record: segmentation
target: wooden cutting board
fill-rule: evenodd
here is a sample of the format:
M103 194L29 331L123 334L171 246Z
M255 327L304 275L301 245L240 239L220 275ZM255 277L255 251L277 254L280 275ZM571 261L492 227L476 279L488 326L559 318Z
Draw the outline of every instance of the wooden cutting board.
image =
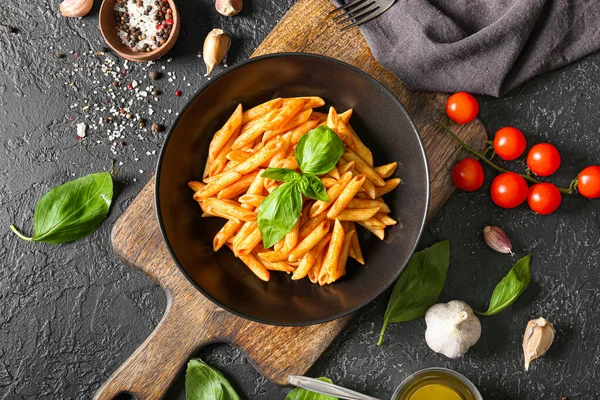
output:
M243 350L253 365L270 380L284 385L289 374L304 374L346 325L351 316L323 324L305 327L274 327L245 320L223 310L201 295L184 277L171 258L161 236L154 207L154 178L145 187L116 223L112 233L113 246L117 254L129 265L146 273L163 287L167 296L167 308L161 321L152 334L104 384L96 394L95 399L111 399L121 392L131 393L139 400L161 398L189 359L201 346L214 342L227 342ZM435 123L441 119L446 98L444 94L411 92L394 76L375 61L363 37L357 28L340 33L326 16L333 7L327 0L299 0L255 52L254 56L279 52L303 52L316 53L340 59L365 71L383 84L400 100L411 116L422 137L428 158L431 177L431 196L429 217L433 216L453 192L450 176L450 168L460 148ZM462 139L480 150L486 137L485 129L479 120L455 130Z

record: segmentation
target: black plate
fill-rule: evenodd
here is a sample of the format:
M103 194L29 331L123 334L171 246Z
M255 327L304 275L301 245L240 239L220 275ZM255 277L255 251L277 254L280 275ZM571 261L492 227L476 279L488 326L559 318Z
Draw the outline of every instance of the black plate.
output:
M216 304L240 316L263 323L279 325L307 325L325 322L348 314L367 304L392 284L400 274L414 250L424 226L429 198L429 179L426 158L420 138L409 116L395 97L378 82L358 69L334 59L308 54L288 53L255 58L230 69L209 81L186 106L168 135L158 163L156 182L156 202L159 222L167 245L177 264L193 285ZM382 242L359 226L358 232L366 263L364 267L349 259L346 276L334 284L321 287L305 280L293 281L284 273L272 272L270 282L262 282L225 247L215 254L212 249L213 237L225 221L217 218L201 218L201 211L186 183L191 180L201 180L210 140L240 102L245 110L274 97L319 96L339 111L354 109L351 123L363 141L373 152L376 165L399 160L400 165L395 175L403 179L403 184L385 198L399 224L386 230L386 239Z

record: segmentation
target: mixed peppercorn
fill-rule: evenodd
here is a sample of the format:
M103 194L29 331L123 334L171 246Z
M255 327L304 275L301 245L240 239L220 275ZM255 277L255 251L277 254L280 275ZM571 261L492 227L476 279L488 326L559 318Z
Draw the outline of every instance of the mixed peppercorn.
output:
M172 31L173 23L173 12L166 0L117 0L114 8L118 34L124 44L128 46L131 50L141 52L150 52L165 44Z

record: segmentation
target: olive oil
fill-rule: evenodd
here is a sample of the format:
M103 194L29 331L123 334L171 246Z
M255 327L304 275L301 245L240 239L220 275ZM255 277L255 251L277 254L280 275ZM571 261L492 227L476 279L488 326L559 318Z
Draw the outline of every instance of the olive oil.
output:
M394 400L481 400L481 396L475 386L463 376L453 371L440 368L431 368L416 373L405 380L399 389Z

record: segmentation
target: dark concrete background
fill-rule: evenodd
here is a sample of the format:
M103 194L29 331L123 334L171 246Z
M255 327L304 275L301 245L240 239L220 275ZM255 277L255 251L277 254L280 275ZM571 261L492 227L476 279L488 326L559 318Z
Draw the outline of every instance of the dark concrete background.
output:
M125 129L126 147L116 146L114 155L104 125L78 142L75 125L78 121L95 124L110 113L101 109L109 98L109 107L135 96L122 85L113 101L106 91L113 79L102 74L101 65L105 58L116 60L115 55L95 56L104 45L97 26L98 1L89 17L67 20L58 15L59 0L4 0L0 2L0 235L0 399L88 399L104 380L131 354L159 322L165 306L164 293L152 280L120 262L111 250L109 235L112 224L151 176L165 132L155 134L134 125ZM516 304L497 316L482 319L483 336L463 359L451 361L431 352L425 344L423 320L389 326L383 346L375 346L389 292L364 308L310 371L310 376L328 376L341 385L387 399L405 376L423 367L446 366L471 377L487 399L595 399L600 397L600 317L597 313L599 272L600 202L573 196L565 199L559 211L552 216L536 216L526 207L503 211L492 204L486 189L472 194L456 193L427 227L420 248L444 239L451 239L451 267L441 300L461 299L483 309L494 287L516 259L490 251L481 240L481 229L490 223L503 227L512 239L518 255L532 253L532 284ZM563 167L552 180L565 186L585 166L599 163L600 145L600 53L558 71L540 77L501 99L481 98L481 117L491 133L505 124L521 127L530 142L551 141L563 154ZM148 99L132 102L131 113L169 127L181 106L207 78L197 53L208 30L222 26L234 39L229 63L245 60L290 6L294 0L247 0L242 16L224 19L213 10L211 0L179 1L184 18L180 39L169 57L151 66L129 64L124 83L136 79L144 89L148 84L147 71L157 69L166 75L154 85L163 90L154 115L148 116ZM110 216L93 236L70 244L56 245L23 242L8 230L10 222L30 233L35 202L50 188L76 176L109 169L111 157L123 163L117 179L119 188ZM259 375L238 350L223 344L202 349L197 355L224 372L244 399L283 399L289 389L276 386ZM539 315L548 318L557 328L557 340L545 357L534 362L531 372L523 372L520 343L526 321ZM167 397L175 400L185 398L182 375ZM174 82L169 82L167 72L177 73ZM181 99L174 96L176 88L184 91ZM60 51L67 55L63 60L54 56ZM488 170L486 188L493 176ZM511 166L525 169L521 161Z

